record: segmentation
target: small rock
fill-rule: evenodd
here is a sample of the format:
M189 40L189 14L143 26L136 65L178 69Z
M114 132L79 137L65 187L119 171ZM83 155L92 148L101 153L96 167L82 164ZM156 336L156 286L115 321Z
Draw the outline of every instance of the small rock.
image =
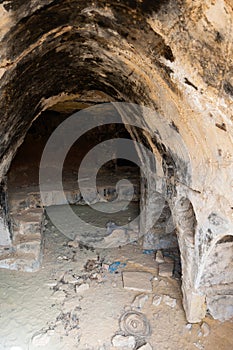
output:
M137 349L140 350L153 350L153 349L149 343L146 343L146 344L142 346L139 348Z
M45 283L45 285L51 288L56 286L57 284L57 282L55 281L53 282L49 282Z
M135 337L131 336L129 336L115 335L112 339L112 345L116 347L123 348L121 347L132 349L134 349L136 345L136 342Z
M192 324L191 323L187 323L185 327L187 330L191 330L192 328Z
M175 307L177 302L175 298L171 298L170 296L166 295L163 296L163 301L164 303L172 308L173 308Z
M112 282L112 287L114 288L118 287L117 286L116 282Z
M152 304L155 306L159 306L162 300L162 296L157 295L156 294L153 298Z
M32 345L38 347L44 346L48 344L50 340L50 336L46 333L40 333L38 334L34 336L33 335L32 341Z
M69 260L69 258L68 257L64 255L65 256L58 256L57 259L59 261L65 260Z
M68 283L73 284L77 283L77 278L76 278L72 275L68 273L65 273L63 277L63 279L64 283Z
M164 277L172 277L173 273L174 265L174 263L164 263L159 265L159 276Z
M104 270L108 271L109 267L109 264L103 263L102 266L103 270Z
M132 304L131 303L132 308L136 309L141 310L146 302L148 301L149 297L147 294L141 294L137 296L136 296Z
M201 330L204 337L207 337L210 333L210 329L209 325L205 322L203 322L201 326Z
M90 288L89 284L88 283L84 283L78 286L76 286L75 291L76 289L76 293L80 293L84 292Z
M70 241L66 244L70 247L77 248L79 247L79 243L76 241Z
M156 252L156 256L155 259L157 263L164 263L164 258L163 254L161 250L159 250Z

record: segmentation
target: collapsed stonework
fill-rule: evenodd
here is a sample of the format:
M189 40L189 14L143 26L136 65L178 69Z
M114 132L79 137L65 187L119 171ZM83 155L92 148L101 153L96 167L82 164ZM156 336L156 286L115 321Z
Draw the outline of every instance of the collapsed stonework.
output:
M232 103L233 89L232 66L233 48L232 44L233 10L231 0L218 0L201 2L185 1L121 1L41 0L3 1L0 6L1 15L0 32L1 47L0 146L0 231L1 259L5 260L8 252L17 252L25 237L20 237L20 241L14 240L14 229L8 207L7 175L13 158L32 124L43 112L54 106L76 104L75 111L99 102L112 102L119 113L132 139L147 145L155 155L158 175L161 181L148 189L141 180L141 206L147 205L150 209L142 219L141 226L144 230L145 237L156 235L156 226L153 232L146 231L157 212L161 187L166 184L163 194L170 209L181 253L183 302L188 322L199 322L205 315L207 310L216 319L224 320L233 317L232 301L233 297L233 258L232 148ZM128 123L128 117L117 102L128 102L150 108L154 113L148 113L144 109L140 115L135 114L135 119L140 118L149 132L141 132ZM28 220L28 229L30 233L31 222L38 223L43 221L43 208L34 208ZM40 224L33 234L31 251L42 244ZM148 159L139 151L139 157L148 169L152 169ZM150 191L150 202L146 203L146 191ZM35 268L39 267L41 255L40 251Z

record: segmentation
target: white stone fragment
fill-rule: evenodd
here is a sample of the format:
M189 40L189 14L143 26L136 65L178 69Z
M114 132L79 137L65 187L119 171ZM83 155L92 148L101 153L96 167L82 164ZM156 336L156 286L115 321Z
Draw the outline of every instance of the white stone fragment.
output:
M210 333L210 329L209 325L205 322L203 322L201 326L202 335L205 337L207 337Z
M191 323L187 323L185 327L187 330L191 330L192 328L192 324Z
M164 295L163 297L163 301L164 303L172 308L173 308L175 307L177 302L176 299L171 297L167 295Z
M76 278L70 274L69 273L65 273L63 279L64 283L74 284L78 282L77 278Z
M141 310L147 301L148 301L149 297L147 294L139 294L141 295L137 295L134 300L132 304L131 303L132 308L136 309Z
M76 289L76 293L80 293L84 292L90 288L89 284L88 283L84 283L78 286L76 286L75 291Z
M119 348L125 348L134 349L136 345L136 342L135 337L131 336L129 336L115 335L112 339L112 345Z
M36 347L46 346L49 342L50 340L50 336L46 333L40 333L38 334L34 336L33 335L32 341L32 345Z
M159 306L162 300L162 296L158 295L155 295L153 298L152 304L155 306Z
M157 263L164 263L164 258L163 254L161 250L159 250L156 252L156 256L155 259Z

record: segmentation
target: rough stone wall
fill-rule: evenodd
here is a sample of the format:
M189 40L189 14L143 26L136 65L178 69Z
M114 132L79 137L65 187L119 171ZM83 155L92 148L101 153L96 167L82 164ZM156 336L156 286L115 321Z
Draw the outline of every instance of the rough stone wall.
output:
M226 249L224 244L216 246L217 242L225 236L233 235L232 175L233 171L232 154L232 108L233 86L232 68L233 50L232 42L233 12L231 0L184 1L180 0L143 1L135 0L122 1L36 0L11 1L7 0L0 3L1 76L0 117L1 122L0 137L0 180L5 176L15 153L32 122L44 110L55 103L92 90L102 91L114 100L132 102L150 107L154 110L154 114L143 115L145 125L150 129L150 136L144 135L156 155L158 165L167 188L166 199L170 205L177 228L182 261L184 305L188 319L193 323L204 317L206 304L216 318L221 318L226 309L228 318L233 316L231 306L233 290L224 286L233 284L232 256L233 242L227 242L227 254L220 253ZM190 235L180 221L185 220L185 209L181 215L180 203L187 200L191 203L196 222ZM226 281L222 282L209 275L208 271L217 263L219 256L225 261L219 265L219 274L226 270ZM224 297L224 304L210 292L210 286ZM157 207L151 203L151 216ZM216 248L219 254L213 254Z

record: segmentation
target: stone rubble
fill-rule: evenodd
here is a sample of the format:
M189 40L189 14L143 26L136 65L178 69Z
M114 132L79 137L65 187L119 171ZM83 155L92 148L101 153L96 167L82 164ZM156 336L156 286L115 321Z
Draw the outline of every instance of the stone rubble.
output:
M172 308L176 307L177 302L176 299L171 297L167 295L164 295L163 298L163 302L168 306Z
M134 349L136 345L136 340L134 336L127 336L119 335L115 335L112 339L112 345L118 348L121 348Z
M161 303L162 302L168 306L172 308L175 308L177 303L177 301L176 299L171 297L168 295L154 295L153 299L152 300L152 305L157 306L159 306Z

